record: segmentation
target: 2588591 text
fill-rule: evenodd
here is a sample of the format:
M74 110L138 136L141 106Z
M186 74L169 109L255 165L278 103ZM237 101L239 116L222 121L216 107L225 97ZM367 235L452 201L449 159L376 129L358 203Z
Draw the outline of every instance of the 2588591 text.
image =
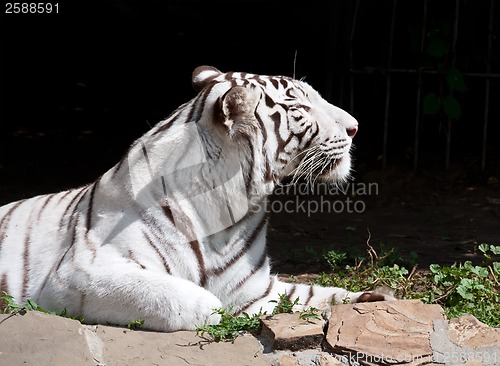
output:
M59 14L59 3L5 3L5 14L47 14L54 13Z

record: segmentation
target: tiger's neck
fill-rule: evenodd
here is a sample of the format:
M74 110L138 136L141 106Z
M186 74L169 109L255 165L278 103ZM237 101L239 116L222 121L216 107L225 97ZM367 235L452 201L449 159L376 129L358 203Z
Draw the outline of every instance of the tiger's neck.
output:
M201 120L196 123L187 123L177 116L182 116L184 112L180 110L171 118L162 122L154 129L140 139L132 146L125 159L107 173L101 179L111 180L110 186L115 188L113 192L107 192L120 208L126 203L146 210L150 208L161 207L175 217L187 227L195 224L188 221L207 222L211 231L224 229L240 221L248 212L265 211L266 197L271 194L275 184L273 180L269 178L268 165L263 149L262 136L256 135L251 138L242 138L237 142L232 141L222 132L209 127L210 121ZM154 133L161 129L162 133Z

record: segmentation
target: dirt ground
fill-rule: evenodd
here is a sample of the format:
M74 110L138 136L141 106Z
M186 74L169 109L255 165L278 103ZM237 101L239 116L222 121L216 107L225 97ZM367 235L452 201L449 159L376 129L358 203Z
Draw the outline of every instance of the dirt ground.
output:
M409 258L412 252L416 253L416 263L419 269L426 270L431 263L448 264L469 260L480 263L483 258L477 251L477 245L483 243L500 245L500 186L496 177L487 177L482 182L468 183L464 172L456 170L452 173L429 172L416 176L412 173L394 169L386 171L374 171L366 173L355 183L356 187L364 184L377 183L378 191L372 190L371 194L353 196L345 195L330 195L329 199L345 202L350 197L353 202L361 200L364 205L358 203L358 208L366 208L361 212L316 213L298 212L272 212L268 239L268 248L273 261L273 270L285 276L291 274L296 276L328 269L321 260L317 260L325 250L334 250L339 252L366 253L367 241L377 250L395 248L397 254L404 258ZM308 203L313 200L322 201L319 195L299 196ZM294 197L281 195L274 198L282 203ZM283 205L276 204L277 209Z

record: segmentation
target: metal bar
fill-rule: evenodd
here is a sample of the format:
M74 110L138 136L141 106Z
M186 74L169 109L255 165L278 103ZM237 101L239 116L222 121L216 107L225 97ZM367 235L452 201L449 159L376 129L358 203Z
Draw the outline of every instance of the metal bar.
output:
M453 69L456 65L456 48L458 33L459 11L459 0L455 0L454 26L453 31L453 38L452 43L451 66ZM452 119L448 117L447 121L448 123L448 127L446 135L445 169L449 169L450 164L451 152L451 142L452 128L453 124L452 123ZM453 97L453 89L450 89L450 96Z
M488 77L485 82L485 102L484 113L483 136L483 144L482 149L481 168L483 172L486 167L486 159L487 141L488 123L489 107L490 85L490 80ZM486 64L486 72L489 74L491 70L492 46L493 32L494 4L494 0L490 0L490 12L488 32L489 32L488 37L487 51Z
M415 134L414 139L414 153L413 170L415 174L417 172L418 164L419 144L420 124L420 120L422 97L422 67L420 67L420 61L419 59L418 68L416 104ZM421 58L423 53L424 47L426 30L427 6L427 0L424 0L423 5L422 29L421 38L420 51L419 58Z
M350 36L349 41L349 66L352 70L354 61L353 50L353 45L356 25L359 8L360 0L356 0L353 16L353 20L351 28ZM351 115L354 113L354 78L352 74L350 76L350 91L349 89L350 96L349 105Z
M387 150L388 138L389 116L390 99L391 81L391 77L390 73L386 73L386 95L384 117L383 140L382 168L385 169L387 162ZM388 69L390 69L392 65L393 49L395 26L397 0L394 0L393 3L392 16L391 23L389 44L388 57Z

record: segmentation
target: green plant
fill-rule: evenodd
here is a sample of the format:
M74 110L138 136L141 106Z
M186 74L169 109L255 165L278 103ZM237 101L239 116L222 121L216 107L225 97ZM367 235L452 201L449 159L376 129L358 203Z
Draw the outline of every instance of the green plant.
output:
M426 34L422 60L422 67L436 70L439 77L437 90L429 92L424 96L423 107L424 114L431 115L436 115L442 112L447 117L452 120L456 120L460 118L461 114L461 105L454 95L454 92L465 92L466 88L463 74L459 69L455 67L452 60L453 56L452 42L453 30L448 21L441 21L439 22L433 22Z
M261 312L250 317L247 313L243 312L241 316L234 316L230 310L221 308L214 310L213 314L218 314L222 316L219 324L198 326L196 329L197 335L201 337L209 336L211 341L219 342L222 341L231 341L233 340L244 331L257 331L260 327L260 321L259 317L264 314Z
M308 308L301 312L300 311L299 318L300 319L308 321L309 321L312 319L321 320L321 319L318 314L319 313L319 309L312 307L308 307Z
M363 258L341 268L332 265L333 274L322 273L314 282L324 286L335 286L347 288L353 291L364 291L383 286L387 286L395 290L397 296L404 299L420 299L426 303L435 303L441 305L449 318L460 316L467 313L473 315L481 321L491 326L500 327L500 281L500 261L496 261L495 257L500 255L500 246L482 244L477 247L486 260L480 265L474 265L469 261L462 264L454 264L450 266L430 265L429 271L418 271L415 265L410 271L404 266L391 262L396 261L401 262L401 257L392 255L393 251L387 251L380 255L367 243L368 248L367 255Z
M24 315L27 311L38 310L38 305L34 302L30 300L27 301L26 305L23 306L16 303L13 296L9 295L3 291L4 295L0 297L0 300L4 302L3 313L14 314L19 314Z
M136 330L140 328L140 327L144 325L144 320L139 319L137 320L132 320L127 326L128 329L132 330Z
M66 316L66 309L63 309L60 313L53 311L48 311L38 305L35 301L28 299L25 305L20 305L15 302L13 296L9 295L5 292L3 292L4 296L0 296L0 301L3 301L4 303L3 313L24 315L28 311L37 311L49 314L55 315Z
M271 303L276 303L276 305L274 309L272 314L287 313L292 313L293 311L293 307L297 305L301 305L299 303L299 297L298 297L292 302L285 292L284 294L278 294L279 298L279 300L272 300L268 301Z
M431 272L428 276L428 286L422 297L424 301L437 303L442 305L448 318L457 317L467 313L473 315L481 321L492 326L499 327L500 323L500 285L499 281L500 273L500 262L493 261L492 256L500 254L500 247L486 244L482 244L478 247L487 261L484 266L474 265L469 260L462 264L454 264L448 267L434 264L429 267Z
M337 252L333 250L332 250L325 253L324 258L329 265L333 268L337 268L341 266L345 262L347 258L347 254L345 253Z
M49 311L45 309L40 306L34 301L30 299L27 300L25 305L17 304L14 300L13 296L9 295L5 292L3 292L4 296L0 296L0 307L3 301L3 307L2 312L7 314L16 315L23 315L29 311L38 311L46 314L62 316L67 318L67 312L66 308L58 312L56 311ZM83 323L85 318L82 317L75 316L69 318L77 320Z
M277 304L273 310L273 315L283 313L294 313L293 307L301 305L299 302L300 300L298 296L295 300L291 301L289 297L286 293L283 294L278 294L279 300L270 300L269 302ZM299 313L299 319L310 321L311 319L315 319L319 320L321 319L318 314L319 309L313 307L309 307Z

